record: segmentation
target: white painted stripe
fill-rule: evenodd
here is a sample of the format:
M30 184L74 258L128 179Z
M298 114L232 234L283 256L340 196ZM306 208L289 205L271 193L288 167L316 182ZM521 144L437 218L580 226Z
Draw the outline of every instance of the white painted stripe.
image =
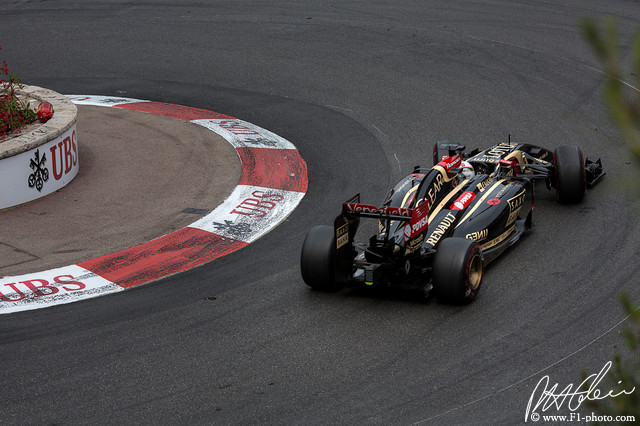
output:
M0 314L36 309L73 302L88 298L124 290L125 289L91 272L76 265L71 265L42 272L10 277L3 277L0 281L0 293L2 297L0 304Z
M229 197L211 213L190 225L190 227L196 228L225 237L251 243L267 233L287 218L293 211L305 195L304 193L246 185L238 185Z
M248 147L253 148L290 149L295 149L295 146L287 140L272 132L242 120L233 118L227 119L203 119L191 120L191 122L202 126L222 136L236 148L244 148Z
M101 96L87 95L66 95L73 103L83 105L106 106L114 106L124 104L147 102L150 101L130 98L120 97Z

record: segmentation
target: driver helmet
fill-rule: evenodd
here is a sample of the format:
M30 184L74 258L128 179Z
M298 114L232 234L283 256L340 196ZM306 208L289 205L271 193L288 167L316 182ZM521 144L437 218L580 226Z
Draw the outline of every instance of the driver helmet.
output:
M461 168L461 173L464 177L466 179L470 179L474 177L475 176L475 172L472 166L469 162L465 161L462 161L460 168Z

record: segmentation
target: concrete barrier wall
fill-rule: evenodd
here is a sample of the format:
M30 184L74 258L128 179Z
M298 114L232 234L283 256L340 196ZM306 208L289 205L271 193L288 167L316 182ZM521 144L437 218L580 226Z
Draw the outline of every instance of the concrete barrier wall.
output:
M50 90L34 86L24 86L20 94L28 94L31 106L35 108L42 102L50 102L54 108L54 115L47 123L41 124L39 122L26 128L22 132L0 142L0 210L26 203L47 195L64 187L76 176L79 169L78 143L76 130L77 108L67 97Z

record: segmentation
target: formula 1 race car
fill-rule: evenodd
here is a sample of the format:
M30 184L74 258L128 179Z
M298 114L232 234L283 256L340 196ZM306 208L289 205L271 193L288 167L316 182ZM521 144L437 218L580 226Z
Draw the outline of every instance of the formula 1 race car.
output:
M429 169L417 167L391 190L380 207L360 203L360 193L346 201L333 226L315 226L306 234L301 253L301 274L306 284L317 290L336 291L347 285L422 289L426 294L433 292L442 302L458 304L469 303L475 299L481 287L484 266L518 241L525 231L531 228L536 181L545 181L548 190L555 188L557 201L566 204L580 203L587 189L605 175L600 161L585 160L578 146L562 146L552 151L533 145L512 143L508 140L483 151L465 152L465 146L445 141L436 143L434 147L434 166ZM355 238L361 218L377 218L379 231L365 243L356 242Z

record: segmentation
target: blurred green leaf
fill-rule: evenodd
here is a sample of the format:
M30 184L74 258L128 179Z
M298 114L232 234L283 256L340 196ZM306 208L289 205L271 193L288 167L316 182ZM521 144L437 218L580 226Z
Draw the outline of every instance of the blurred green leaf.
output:
M611 17L606 17L601 28L592 18L583 18L580 23L583 35L602 65L605 76L604 93L605 100L612 118L620 130L623 138L629 147L637 162L640 163L640 33L635 34L631 45L632 69L628 76L635 76L634 82L635 86L625 81L621 64L621 56L618 29L616 21Z

